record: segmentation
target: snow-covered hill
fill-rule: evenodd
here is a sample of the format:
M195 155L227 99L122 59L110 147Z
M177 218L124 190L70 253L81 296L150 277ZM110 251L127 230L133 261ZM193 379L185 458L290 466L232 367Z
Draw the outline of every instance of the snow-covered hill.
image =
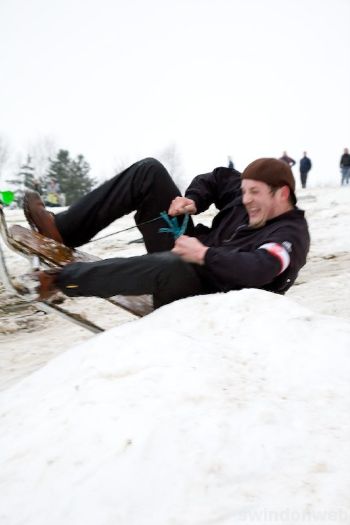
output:
M5 524L66 525L81 523L88 525L240 524L250 522L292 524L299 522L331 523L348 524L350 519L349 495L350 483L350 381L350 325L348 321L314 314L287 298L256 290L187 299L165 307L145 318L113 329L68 351L2 395L0 401L1 434L0 443L1 522Z

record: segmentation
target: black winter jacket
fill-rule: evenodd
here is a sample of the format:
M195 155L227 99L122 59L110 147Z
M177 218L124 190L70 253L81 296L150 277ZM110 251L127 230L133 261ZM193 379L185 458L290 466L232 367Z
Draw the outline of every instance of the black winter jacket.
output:
M216 168L213 172L197 176L186 191L185 196L195 201L198 213L203 212L213 203L220 211L214 218L211 229L199 224L195 229L195 236L210 249L206 253L204 266L195 266L211 291L226 291L244 288L260 288L282 294L286 292L294 282L301 267L305 264L310 242L308 228L303 211L297 208L268 221L265 225L259 228L249 228L248 223L248 215L242 202L240 173L226 168ZM287 267L283 270L283 262L266 248L260 248L265 245L281 247L290 259Z
M311 169L312 165L311 160L307 157L303 157L300 161L300 173L308 173Z
M288 156L286 155L284 155L278 159L284 162L291 167L293 167L296 163L296 161Z
M346 153L344 153L341 157L340 163L340 167L350 167L350 154Z

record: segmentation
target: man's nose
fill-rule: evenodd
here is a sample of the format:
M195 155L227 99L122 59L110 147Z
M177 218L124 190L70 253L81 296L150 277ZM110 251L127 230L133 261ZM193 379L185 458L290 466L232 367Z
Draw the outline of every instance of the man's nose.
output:
M242 201L244 205L245 205L251 202L252 199L250 194L249 193L245 193L244 192Z

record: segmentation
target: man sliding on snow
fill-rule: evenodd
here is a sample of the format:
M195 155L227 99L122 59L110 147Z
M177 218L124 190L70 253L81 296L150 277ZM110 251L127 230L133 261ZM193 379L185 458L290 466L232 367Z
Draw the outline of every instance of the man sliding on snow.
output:
M24 201L25 214L30 224L42 234L71 247L83 245L114 220L133 211L148 253L140 256L124 258L114 258L93 262L76 262L56 270L38 271L36 276L39 281L38 293L41 299L48 298L59 290L69 296L87 296L110 297L117 294L128 295L152 294L155 308L187 296L251 288L258 288L282 294L293 284L301 267L305 264L310 242L307 224L303 211L296 207L295 181L290 167L282 161L272 158L258 159L248 165L241 175L238 171L222 167L194 178L183 197L163 165L155 159L147 158L134 164L77 201L66 211L54 215L47 211L39 195L34 192L27 192ZM205 211L213 203L219 211L210 228L200 224L195 227L190 217L185 234L176 239L169 233L160 233L159 229L165 225L160 213L166 209L171 217L179 216L180 222L186 214L196 214Z

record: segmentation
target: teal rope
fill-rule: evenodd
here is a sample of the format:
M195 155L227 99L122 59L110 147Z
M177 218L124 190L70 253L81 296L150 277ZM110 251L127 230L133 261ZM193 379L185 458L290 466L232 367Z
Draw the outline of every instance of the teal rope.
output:
M169 227L167 228L160 228L159 231L161 233L170 233L174 235L175 240L179 237L185 233L188 224L189 218L189 214L185 214L183 222L181 226L179 226L178 222L177 217L174 217L170 218L167 213L164 211L160 213L161 218L165 220Z
M186 230L188 223L189 219L189 215L185 214L183 223L181 227L179 225L176 217L170 218L165 211L160 213L160 215L154 218L136 225L128 227L122 230L96 238L89 240L86 244L91 242L95 242L124 232L153 222L161 219L165 220L169 227L170 228L160 228L158 232L163 232L172 233L175 239L184 234Z

